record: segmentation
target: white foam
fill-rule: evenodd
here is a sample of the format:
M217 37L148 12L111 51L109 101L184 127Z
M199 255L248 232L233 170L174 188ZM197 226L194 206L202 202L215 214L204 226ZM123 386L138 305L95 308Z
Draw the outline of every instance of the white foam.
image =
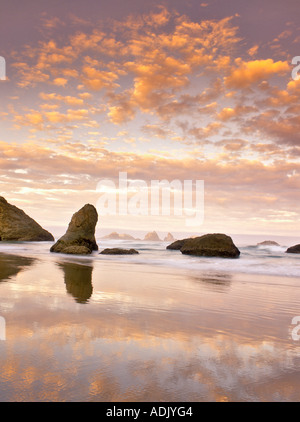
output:
M294 254L286 254L286 246L265 245L242 247L240 248L241 254L239 258L234 259L196 257L184 255L179 251L174 251L166 250L166 242L120 241L104 241L98 241L99 248L99 252L95 251L91 256L68 256L72 261L77 260L93 260L107 262L118 262L134 264L138 264L176 268L201 272L216 272L258 274L288 277L300 277L300 255ZM33 257L44 259L57 259L58 255L49 252L52 242L0 242L0 252ZM139 251L139 255L108 256L104 255L98 255L100 251L106 247L115 246L116 244L125 246L126 242L126 248L134 248Z

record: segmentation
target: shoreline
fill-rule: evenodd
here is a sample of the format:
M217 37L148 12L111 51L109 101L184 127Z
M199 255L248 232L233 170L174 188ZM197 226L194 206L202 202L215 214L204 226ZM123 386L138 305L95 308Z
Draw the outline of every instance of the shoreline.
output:
M299 279L300 275L300 255L294 254L287 254L283 252L285 247L260 247L253 245L246 247L240 247L241 255L236 259L226 258L185 256L179 251L171 251L165 249L166 242L126 241L109 241L103 242L99 242L99 251L95 251L89 255L75 255L51 253L48 249L53 242L0 242L0 254L21 256L39 259L76 262L81 263L96 262L120 265L124 264L143 265L150 267L157 268L163 267L168 268L173 272L179 271L184 273L188 271L192 273L213 274L211 273L240 275L246 277L261 277L292 278ZM139 255L101 255L100 252L107 247L115 247L116 245L127 247L131 247L139 251Z

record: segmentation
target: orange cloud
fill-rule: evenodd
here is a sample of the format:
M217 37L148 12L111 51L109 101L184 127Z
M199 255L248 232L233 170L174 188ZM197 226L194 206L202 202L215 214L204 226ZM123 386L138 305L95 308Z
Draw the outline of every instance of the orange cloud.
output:
M288 62L278 61L274 63L273 59L257 60L247 62L241 61L243 60L239 58L235 60L235 66L231 69L231 73L227 76L224 79L226 86L230 88L245 88L249 87L253 84L264 80L269 78L274 75L283 75L290 71L290 67Z
M65 78L56 78L53 80L53 84L58 86L62 86L64 87L68 82L69 81Z
M100 90L105 87L108 88L115 88L119 85L114 82L119 77L116 73L109 71L99 70L89 66L84 66L83 71L84 76L82 77L82 81L86 87L96 91Z
M47 107L44 107L43 111L39 112L32 109L30 113L22 114L15 114L14 119L18 126L30 126L38 130L42 130L45 129L44 125L48 123L52 123L52 124L72 122L79 121L87 121L89 114L88 110L84 109L68 109L66 113L62 113L56 110L51 111L47 111Z
M42 93L39 94L40 98L41 98L46 101L61 101L71 106L81 106L84 104L84 100L81 98L79 98L71 96L63 96L55 93L51 93L47 94L42 92Z

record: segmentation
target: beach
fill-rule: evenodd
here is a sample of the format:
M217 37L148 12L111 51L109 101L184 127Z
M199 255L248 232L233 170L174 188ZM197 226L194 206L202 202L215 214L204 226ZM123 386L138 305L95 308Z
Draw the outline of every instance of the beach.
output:
M99 249L120 244L139 249L139 256L102 256L97 252L85 257L49 253L50 242L0 242L0 314L5 320L5 339L0 341L0 401L71 401L125 402L170 401L197 402L212 401L300 401L299 365L300 361L300 342L292 338L292 319L300 313L300 255L284 254L284 247L259 247L252 245L241 247L240 259L205 258L184 256L178 251L167 251L165 242L123 241L98 241Z

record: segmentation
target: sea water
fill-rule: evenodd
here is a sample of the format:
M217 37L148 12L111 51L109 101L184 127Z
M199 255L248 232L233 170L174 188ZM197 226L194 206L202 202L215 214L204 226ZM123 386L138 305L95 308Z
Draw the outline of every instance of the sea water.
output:
M98 239L99 251L89 256L75 256L49 253L51 243L0 242L0 315L5 324L5 335L0 341L0 401L240 401L300 401L300 341L293 334L297 329L294 318L300 315L300 256L285 253L287 246L258 246L245 243L237 245L242 253L238 259L207 258L186 256L179 251L166 250L166 242L116 241ZM100 251L107 247L136 248L140 255L116 256L99 255Z

